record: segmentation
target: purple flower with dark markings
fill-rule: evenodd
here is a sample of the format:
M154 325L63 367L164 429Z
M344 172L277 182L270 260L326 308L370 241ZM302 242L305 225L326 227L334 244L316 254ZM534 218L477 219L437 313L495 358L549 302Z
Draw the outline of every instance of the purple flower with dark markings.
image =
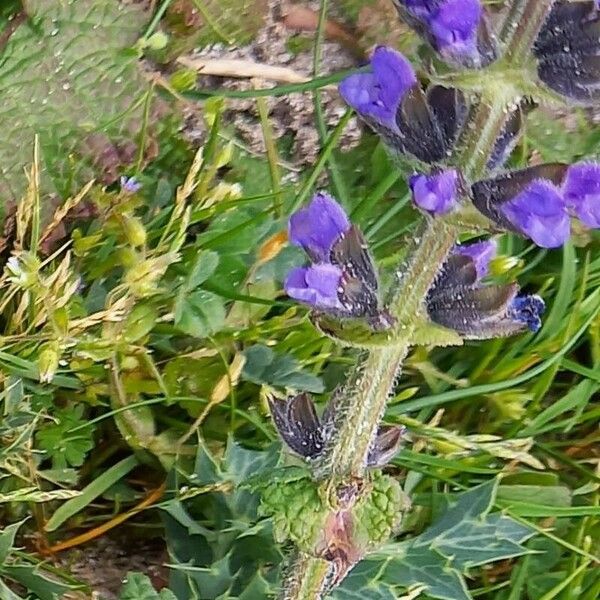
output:
M319 191L312 199L308 206L299 210L289 218L289 238L292 243L302 247L310 258L312 265L294 269L288 274L284 286L288 295L318 310L338 317L361 318L366 317L374 329L388 328L392 323L387 311L380 309L379 302L377 273L366 242L359 229L353 225L340 205L328 194Z
M496 256L497 248L497 244L495 240L486 240L469 244L459 245L454 248L454 253L469 257L472 259L477 275L477 279L481 279L488 275L489 271L489 262Z
M456 207L458 199L458 172L453 168L430 175L417 174L410 177L409 184L412 194L414 204L420 209L433 215L442 215L448 213Z
M455 248L442 267L434 285L428 293L426 301L428 315L433 322L453 330L467 339L486 339L511 335L527 329L537 331L541 325L541 315L544 310L544 303L539 296L518 296L519 289L516 284L504 285L481 285L480 281L482 269L487 270L487 265L495 248L482 242L468 246Z
M288 230L290 241L295 245L302 247L314 262L327 262L334 243L351 228L351 224L346 214L340 205L328 194L324 192L317 192L307 207L299 210L290 217Z
M331 264L324 263L306 267L295 268L289 273L284 285L286 292L290 297L322 310L344 310L338 295L342 277L342 272L340 268Z
M352 75L343 80L339 87L340 94L347 103L354 108L359 115L388 129L397 130L396 115L401 101L404 96L417 81L415 73L411 65L402 54L390 48L380 46L376 48L371 59L371 72Z
M578 219L591 228L600 228L600 164L596 163L580 163L572 165L568 168L565 180L562 189L567 206L570 211L576 215Z
M500 210L515 228L531 239L539 246L546 248L553 248L561 246L568 240L570 233L570 222L565 201L559 189L549 181L539 180L532 183L513 199L501 205Z
M143 184L139 183L135 177L131 177L121 176L120 181L121 190L128 194L132 194L137 193L141 188Z

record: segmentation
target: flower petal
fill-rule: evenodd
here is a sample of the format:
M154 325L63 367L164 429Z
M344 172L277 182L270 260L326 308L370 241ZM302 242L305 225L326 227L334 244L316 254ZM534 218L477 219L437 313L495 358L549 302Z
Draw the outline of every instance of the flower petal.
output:
M376 48L371 59L371 72L352 75L340 82L339 90L344 100L358 112L361 117L372 120L385 127L392 130L396 129L396 114L400 103L404 95L417 81L415 73L411 65L402 54L390 48L381 46Z
M486 240L484 241L456 246L454 250L454 253L470 257L472 259L476 269L478 279L485 277L489 271L489 262L495 257L497 250L497 244L495 240Z
M322 191L314 196L309 205L293 214L289 221L289 239L293 244L303 247L314 262L328 262L330 253L334 244L351 226L349 219L340 205L330 196Z
M454 169L449 169L435 174L429 175L418 174L411 177L409 183L412 193L413 201L416 206L422 210L434 215L439 215L448 213L456 206L457 202L458 172Z
M596 163L579 163L569 167L563 188L563 192L568 208L584 223L592 228L600 228L600 164Z
M530 238L539 246L546 248L553 248L561 246L568 240L570 233L570 223L565 201L559 189L548 181L539 180L532 183L522 192L513 199L503 204L500 209L505 216L513 225L520 232Z
M342 310L343 308L338 296L343 272L336 266L329 264L318 264L313 266L296 268L289 273L284 285L286 292L290 297L319 309L328 310Z

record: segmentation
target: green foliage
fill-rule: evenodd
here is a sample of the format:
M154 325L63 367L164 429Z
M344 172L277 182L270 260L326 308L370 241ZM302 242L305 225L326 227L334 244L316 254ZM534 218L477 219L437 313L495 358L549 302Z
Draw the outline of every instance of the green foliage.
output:
M139 573L129 572L127 575L119 596L119 600L176 600L176 596L170 591L165 589L157 593L148 577Z
M533 530L499 513L490 513L498 486L498 480L492 480L459 495L455 501L450 502L440 517L424 532L408 541L388 546L356 567L335 596L344 599L347 593L363 593L363 597L369 593L370 588L381 587L380 596L385 599L387 593L413 587L422 587L430 597L445 600L472 600L462 575L473 567L525 554L526 550L522 543L534 534Z
M12 132L0 142L0 192L5 199L19 200L27 184L22 170L31 160L34 135L39 136L41 151L47 174L44 178L44 190L67 194L74 190L73 181L90 179L94 173L108 181L114 181L126 167L135 164L139 154L138 149L149 143L148 135L154 128L143 126L146 99L152 91L137 66L135 53L127 49L134 43L144 24L145 17L135 5L124 6L110 0L28 0L24 4L28 19L17 26L0 53L2 64L0 75L0 116L5 130Z

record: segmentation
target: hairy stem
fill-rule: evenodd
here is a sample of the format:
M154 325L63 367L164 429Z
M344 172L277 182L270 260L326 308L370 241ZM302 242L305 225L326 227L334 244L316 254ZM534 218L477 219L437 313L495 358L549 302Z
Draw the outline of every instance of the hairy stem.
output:
M500 36L505 46L505 56L513 66L522 65L530 55L530 51L552 7L556 0L514 0L502 28Z
M364 477L369 450L378 430L388 397L392 394L404 360L410 348L409 339L417 318L423 310L424 300L442 264L456 242L460 229L440 219L427 219L414 239L409 260L398 267L399 276L389 293L389 307L398 323L398 332L387 347L376 348L363 354L348 377L348 383L335 397L335 434L325 450L323 458L315 467L315 476L332 489L355 478ZM471 112L468 124L459 143L454 163L459 165L469 180L485 175L487 163L507 118L507 104L512 100L511 93L503 94L494 89L483 95ZM517 25L506 24L506 56L508 63L517 65L525 59L552 5L554 0L516 0L508 16ZM326 569L322 559L299 552L288 568L280 600L319 600L326 594L327 582L331 580L333 567Z

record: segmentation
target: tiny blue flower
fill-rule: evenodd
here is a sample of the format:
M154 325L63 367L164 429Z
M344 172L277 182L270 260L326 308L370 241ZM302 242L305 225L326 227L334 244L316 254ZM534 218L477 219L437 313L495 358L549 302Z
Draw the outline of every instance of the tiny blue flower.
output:
M137 193L141 188L142 184L137 181L135 177L131 177L121 176L120 181L121 190L126 193L131 194Z
M451 211L456 207L458 200L458 172L453 168L430 175L417 174L410 177L409 184L412 194L413 201L416 206L422 210L434 216L446 214Z

